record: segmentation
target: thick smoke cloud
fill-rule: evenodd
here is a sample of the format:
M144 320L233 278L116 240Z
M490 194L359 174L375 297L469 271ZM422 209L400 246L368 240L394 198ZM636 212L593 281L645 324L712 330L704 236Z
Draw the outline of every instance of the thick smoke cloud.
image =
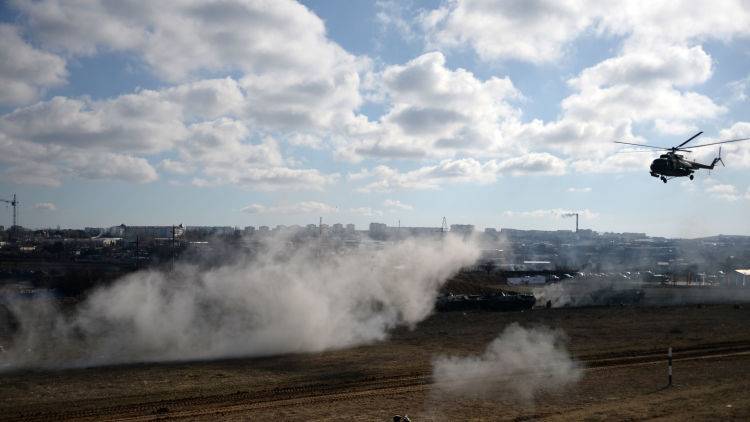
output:
M636 304L641 302L645 293L643 289L643 283L630 281L589 279L570 282L551 283L533 289L533 293L539 303L545 304L548 300L554 308L561 307L596 306L626 304Z
M508 394L525 401L529 401L542 391L558 390L577 382L582 374L581 370L572 359L563 344L562 333L544 328L534 328L526 329L514 322L506 328L487 348L482 355L465 357L449 356L438 357L433 363L433 378L438 392L450 395L465 396L488 396L500 393Z
M12 302L8 304L18 329L5 355L5 368L86 366L130 362L202 359L236 356L258 356L297 352L311 352L366 343L383 339L396 326L414 326L432 312L438 289L451 275L477 259L479 251L472 245L455 237L431 240L408 239L377 250L358 250L336 253L322 253L327 249L310 245L292 249L284 239L274 239L263 244L263 252L230 260L226 264L205 269L189 264L180 264L174 272L144 271L126 276L110 286L96 291L72 311L61 311L49 302Z

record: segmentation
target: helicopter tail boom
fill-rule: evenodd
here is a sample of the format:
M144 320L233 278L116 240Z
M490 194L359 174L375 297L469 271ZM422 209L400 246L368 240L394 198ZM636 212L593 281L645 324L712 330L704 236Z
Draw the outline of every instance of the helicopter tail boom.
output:
M712 160L711 164L708 165L695 162L692 163L694 168L697 169L704 169L713 170L715 167L717 163L721 163L723 167L725 165L721 156L721 148L720 146L718 156L716 157Z

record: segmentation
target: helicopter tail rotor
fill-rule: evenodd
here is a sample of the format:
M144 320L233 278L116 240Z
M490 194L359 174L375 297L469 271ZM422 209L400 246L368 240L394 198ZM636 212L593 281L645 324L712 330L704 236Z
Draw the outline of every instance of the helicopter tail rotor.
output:
M725 166L725 164L721 156L721 148L720 146L718 156L715 158L714 159L709 169L709 175L711 171L717 163L721 163L724 168Z

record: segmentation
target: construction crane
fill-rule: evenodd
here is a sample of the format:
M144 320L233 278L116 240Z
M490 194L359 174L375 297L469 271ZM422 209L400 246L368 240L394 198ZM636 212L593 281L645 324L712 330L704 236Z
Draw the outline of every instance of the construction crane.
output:
M18 202L16 198L16 194L13 194L13 198L12 200L8 200L0 198L0 202L4 202L10 204L13 208L13 213L12 224L11 229L15 228L17 224L17 208Z

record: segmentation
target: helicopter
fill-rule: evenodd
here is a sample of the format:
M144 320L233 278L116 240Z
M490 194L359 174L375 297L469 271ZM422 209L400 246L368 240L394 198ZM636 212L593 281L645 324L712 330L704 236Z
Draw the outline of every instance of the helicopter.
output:
M700 169L712 170L718 162L725 166L721 156L721 147L719 147L719 152L717 157L712 160L711 164L704 164L686 159L683 154L678 154L678 152L685 152L690 153L691 151L682 147L704 133L701 131L680 144L670 148L659 147L643 144L615 141L615 143L630 145L668 151L652 162L650 166L650 176L660 178L665 184L669 180L676 177L689 177L690 181L694 179L693 173ZM691 149L742 141L749 140L750 138L741 138L714 142L705 144L690 146Z

